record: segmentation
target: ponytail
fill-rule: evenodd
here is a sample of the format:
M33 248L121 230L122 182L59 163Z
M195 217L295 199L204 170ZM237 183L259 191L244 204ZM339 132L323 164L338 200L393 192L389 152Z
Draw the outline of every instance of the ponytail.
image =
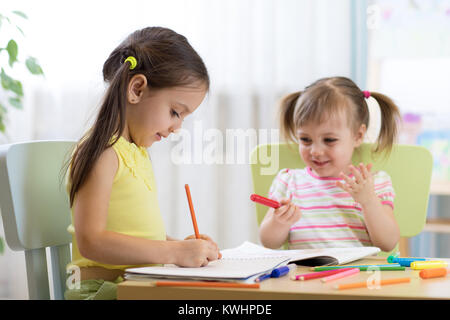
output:
M380 108L381 114L381 125L380 130L374 152L377 153L385 151L389 154L397 138L398 130L398 125L401 119L399 110L395 103L388 97L380 93L374 92L370 92L370 95L377 101Z
M290 94L281 99L280 106L280 128L282 136L285 141L297 143L296 134L295 130L296 126L294 120L294 114L296 105L298 100L302 93L303 92L299 91Z
M129 74L129 63L122 63L115 73L111 78L110 84L106 93L97 118L92 128L86 134L78 145L74 153L70 162L70 171L69 175L70 187L69 198L71 208L73 204L75 194L85 182L94 165L104 150L113 145L119 138L125 126L125 119L126 93ZM105 63L105 66L109 64Z

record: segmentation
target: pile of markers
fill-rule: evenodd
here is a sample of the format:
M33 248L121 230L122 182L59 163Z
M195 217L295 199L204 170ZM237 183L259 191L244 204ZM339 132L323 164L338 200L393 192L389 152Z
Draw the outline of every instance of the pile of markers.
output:
M427 279L431 278L444 277L450 274L450 269L447 262L421 258L402 258L392 255L387 258L388 264L364 265L338 266L324 266L311 268L312 273L301 274L291 277L292 280L298 280L302 281L314 279L319 279L325 283L355 275L362 271L372 270L373 271L404 271L406 267L416 270L420 270L419 274L422 279ZM362 288L370 286L371 282L361 282L341 284L335 285L334 288L339 290L357 288ZM407 283L411 281L411 277L384 279L379 281L378 285L384 285L402 283Z

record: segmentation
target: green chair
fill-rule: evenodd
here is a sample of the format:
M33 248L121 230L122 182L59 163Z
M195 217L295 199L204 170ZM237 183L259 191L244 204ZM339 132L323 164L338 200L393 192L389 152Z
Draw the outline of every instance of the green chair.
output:
M405 145L395 145L389 157L377 156L373 159L370 151L373 144L363 143L354 153L352 160L353 164L366 163L373 163L373 171L382 170L388 173L391 177L396 196L394 202L394 214L400 229L400 236L405 237L411 237L419 234L425 225L433 161L431 153L424 147ZM267 196L271 184L278 171L284 168L303 168L306 166L299 155L298 146L281 143L277 144L259 145L250 154L254 192L263 196ZM267 211L267 207L256 203L257 222L259 226Z
M30 299L50 299L49 281L47 267L46 247L50 247L51 261L53 280L54 299L63 299L66 283L66 266L70 261L70 250L71 236L66 230L67 226L71 223L68 197L65 190L64 180L61 176L63 164L68 158L75 141L36 141L5 145L0 145L0 205L6 241L11 249L17 251L25 251L28 289Z

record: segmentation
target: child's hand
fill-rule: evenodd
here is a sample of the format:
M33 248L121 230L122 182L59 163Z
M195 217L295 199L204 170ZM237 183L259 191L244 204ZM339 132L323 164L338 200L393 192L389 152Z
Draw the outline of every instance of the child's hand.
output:
M301 218L301 211L299 207L291 202L291 199L282 199L280 202L281 206L273 211L273 219L280 224L284 225L288 225L291 226Z
M199 234L201 240L202 239L208 241L210 241L219 251L217 244L207 235L203 234ZM196 237L195 235L191 235L187 237L186 236L185 240L189 240L196 239ZM218 260L219 259L222 257L222 254L219 252Z
M189 240L180 241L179 244L180 246L178 252L175 253L176 257L175 264L182 267L200 267L205 266L211 261L219 259L221 255L216 244L207 236L201 234L201 239L195 239L195 236L190 236L185 239Z
M371 201L376 196L374 186L373 176L371 172L372 165L371 163L366 166L364 164L360 163L358 168L352 165L348 166L356 179L353 179L346 175L341 172L339 176L347 182L345 184L340 181L337 182L336 185L346 191L352 196L354 200L362 205Z

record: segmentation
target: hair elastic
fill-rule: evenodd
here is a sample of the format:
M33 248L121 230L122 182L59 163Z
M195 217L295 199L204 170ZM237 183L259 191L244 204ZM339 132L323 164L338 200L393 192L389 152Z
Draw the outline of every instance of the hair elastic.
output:
M132 56L128 56L124 61L124 63L128 61L129 63L130 61L130 70L132 70L137 66L137 62L136 58Z
M363 91L361 92L365 95L364 96L366 99L370 97L371 95L370 91Z

